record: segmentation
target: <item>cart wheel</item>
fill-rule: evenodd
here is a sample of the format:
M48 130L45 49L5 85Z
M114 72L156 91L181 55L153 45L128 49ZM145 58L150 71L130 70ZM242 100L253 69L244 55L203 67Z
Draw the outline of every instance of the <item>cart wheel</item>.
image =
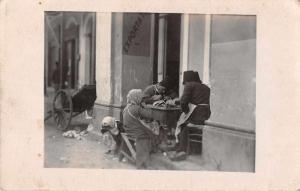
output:
M58 129L61 130L66 130L68 127L70 123L72 116L73 110L73 106L71 96L68 95L65 91L61 90L59 91L58 91L54 98L53 103L53 114L54 120Z

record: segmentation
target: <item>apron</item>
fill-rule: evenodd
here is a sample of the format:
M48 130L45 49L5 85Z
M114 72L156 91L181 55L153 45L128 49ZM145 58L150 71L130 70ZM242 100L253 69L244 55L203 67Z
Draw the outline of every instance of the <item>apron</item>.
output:
M177 143L179 142L178 135L180 134L181 130L181 126L186 123L189 118L197 106L198 105L196 105L190 103L188 104L189 110L190 111L186 114L183 112L182 112L178 121L177 124L175 131L176 144Z

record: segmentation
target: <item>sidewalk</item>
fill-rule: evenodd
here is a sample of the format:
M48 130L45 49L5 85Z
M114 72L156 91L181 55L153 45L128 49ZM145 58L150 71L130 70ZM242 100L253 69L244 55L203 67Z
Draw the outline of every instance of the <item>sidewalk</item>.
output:
M199 171L203 170L208 171L216 171L217 169L216 165L212 164L206 162L201 155L189 155L186 160L182 161L171 161L167 156L160 152L161 153L156 153L151 155L151 159L150 164L153 169L164 170L180 170L195 171ZM97 128L94 128L93 130L88 133L90 133L97 137L100 137L100 133L98 132Z
M166 154L164 153L159 152L151 155L151 160L150 164L152 169L163 170L176 170L199 171L203 170L208 171L216 171L217 169L217 165L206 162L204 158L200 155L189 155L186 160L182 161L172 161L168 158ZM101 137L101 135L98 128L100 124L96 124L98 120L89 119L85 119L84 114L84 112L73 119L72 120L72 124L75 126L83 126L87 127L88 125L92 123L94 128L90 131L88 132L91 140L97 142ZM52 104L52 100L54 96L54 92L50 90L48 90L48 96L45 96L45 118L47 114L47 111L51 109Z

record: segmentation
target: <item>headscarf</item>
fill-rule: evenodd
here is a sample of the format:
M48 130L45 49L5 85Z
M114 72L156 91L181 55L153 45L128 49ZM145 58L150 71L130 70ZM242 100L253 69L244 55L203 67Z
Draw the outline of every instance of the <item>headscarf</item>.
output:
M131 104L138 105L142 102L143 94L141 89L133 89L129 91L127 95L127 104Z

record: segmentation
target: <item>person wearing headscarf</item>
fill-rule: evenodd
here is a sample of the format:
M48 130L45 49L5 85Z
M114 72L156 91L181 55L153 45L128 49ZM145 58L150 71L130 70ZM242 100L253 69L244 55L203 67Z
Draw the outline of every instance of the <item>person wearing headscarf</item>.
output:
M188 142L188 137L187 124L190 123L201 125L203 125L205 120L209 119L211 113L210 108L210 89L207 85L203 84L199 76L198 72L190 71L184 71L183 82L184 88L183 93L180 99L180 104L182 112L183 112L178 123L176 129L178 133L179 141L175 156L170 159L175 160L182 160L186 158L186 154Z
M164 98L164 96L167 96L171 98L175 98L177 95L177 93L173 90L174 86L173 82L171 78L167 76L167 77L160 82L156 84L150 85L145 88L143 92L143 102L147 104L152 104L156 101L160 100Z
M151 119L152 115L151 114L151 110L142 107L141 104L143 97L143 93L141 89L133 89L128 92L127 98L127 104L123 112L123 127L128 136L135 139L136 147L136 167L139 169L146 169L149 165L151 146L152 142L151 141L152 136L152 132L142 124L141 119Z

